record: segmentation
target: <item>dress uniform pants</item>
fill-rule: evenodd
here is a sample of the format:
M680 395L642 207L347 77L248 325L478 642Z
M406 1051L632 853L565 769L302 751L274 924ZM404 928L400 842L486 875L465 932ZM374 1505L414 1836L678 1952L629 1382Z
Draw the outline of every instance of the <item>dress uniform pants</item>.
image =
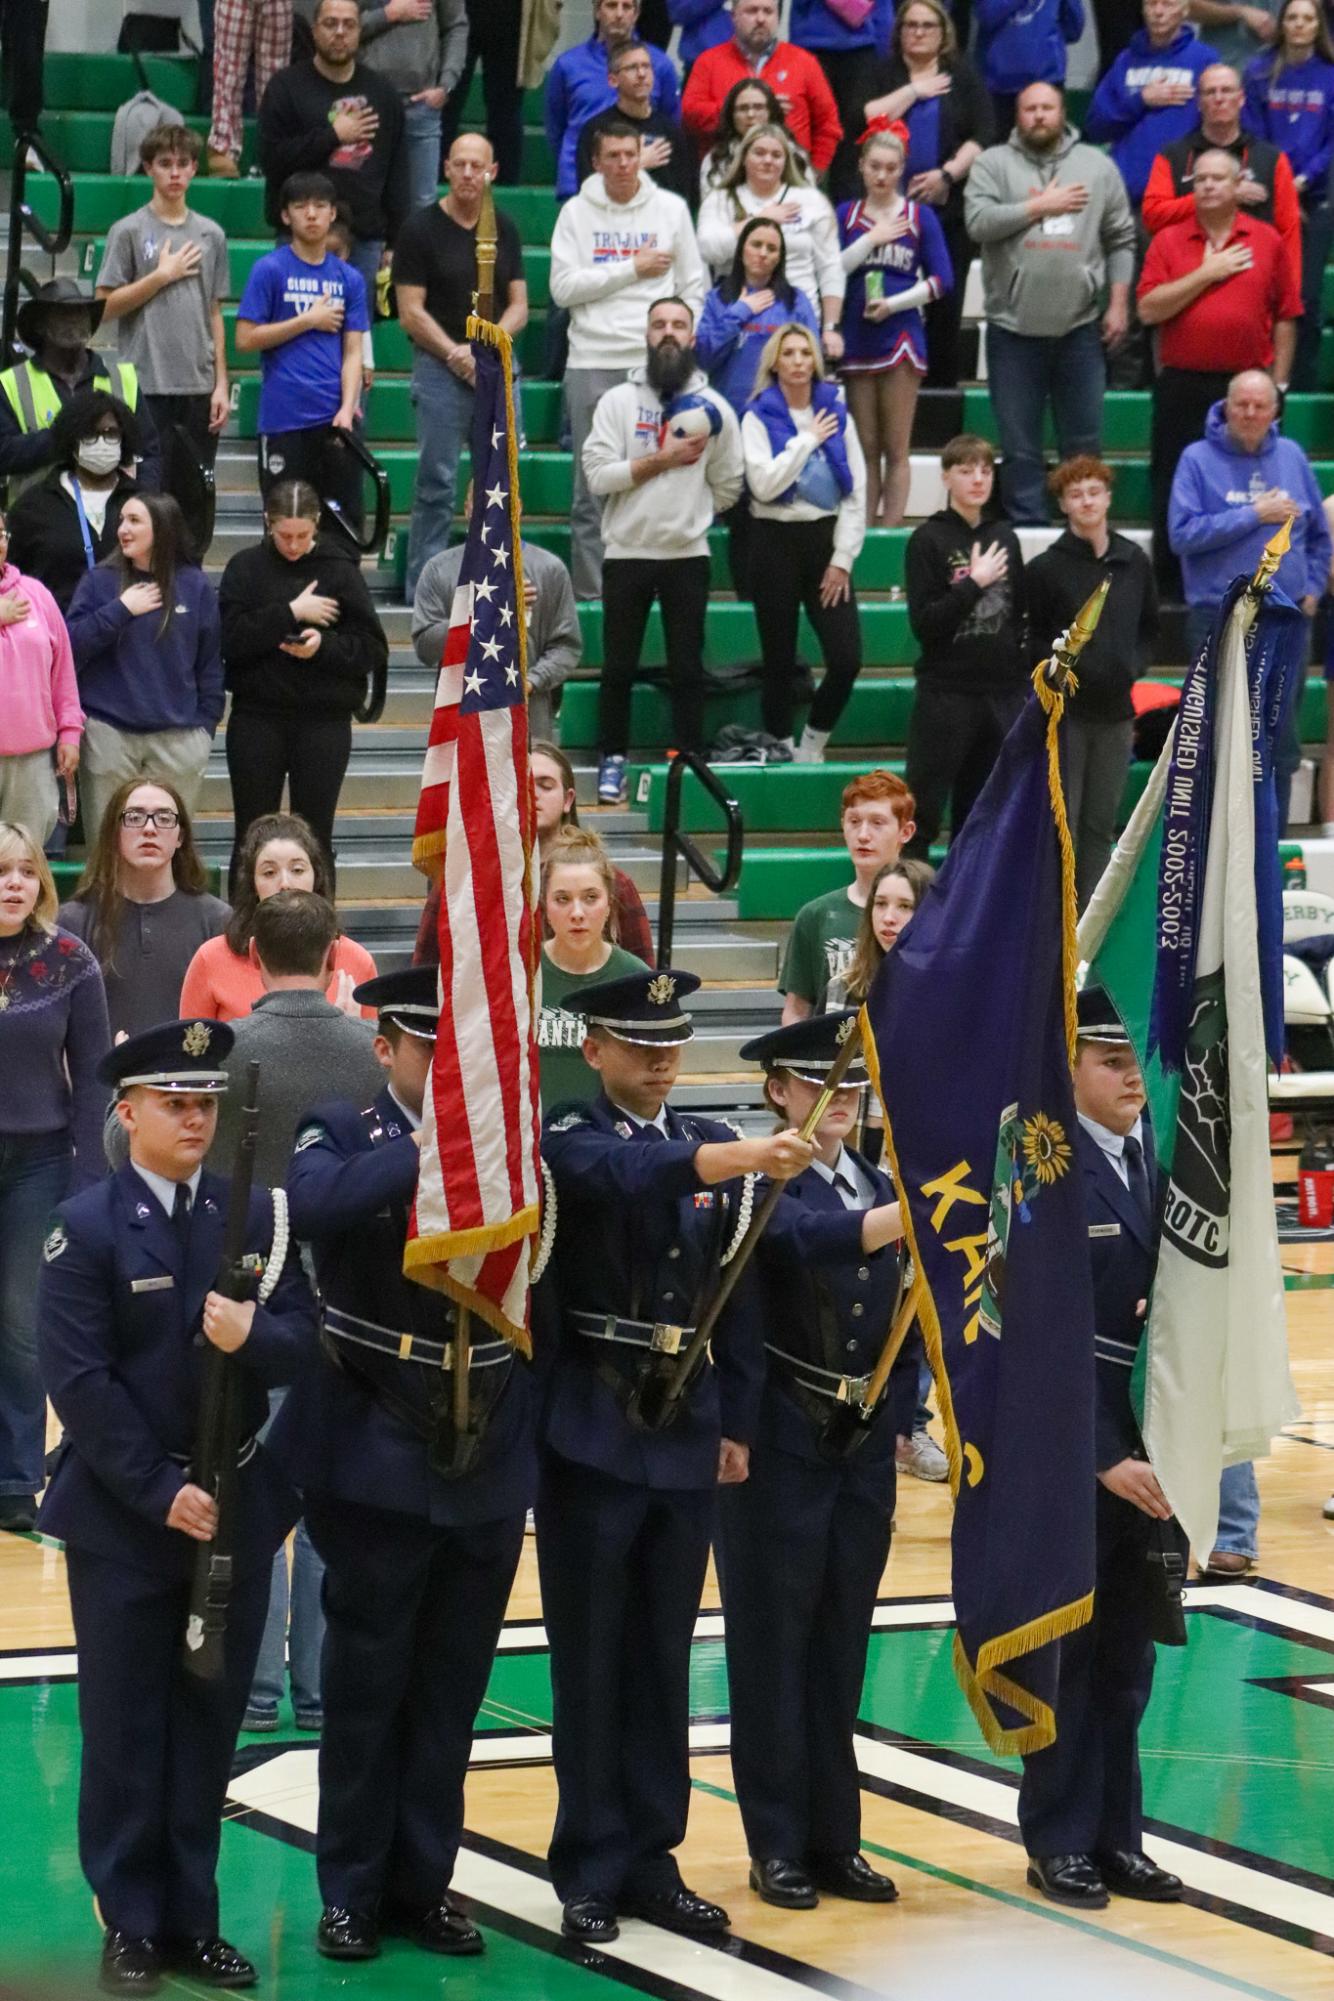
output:
M78 1653L82 1759L78 1820L80 1861L108 1927L156 1939L210 1937L219 1931L216 1869L226 1788L266 1614L271 1565L266 1559L239 1575L232 1588L225 1647L225 1674L218 1682L202 1682L187 1671L181 1661L189 1598L189 1584L70 1547L66 1548L67 1574Z
M853 1484L850 1469L809 1462L777 1449L756 1447L747 1482L720 1490L717 1553L722 1590L730 1700L732 1766L749 1852L757 1861L852 1853L860 1849L860 1783L854 1740L873 1611L890 1546L895 1487L894 1464L887 1466L883 1494L873 1500Z
M1153 1525L1150 1518L1100 1486L1097 1493L1097 1556L1095 1610L1090 1623L1062 1641L1055 1743L1025 1758L1019 1801L1019 1824L1028 1854L1035 1857L1142 1849L1142 1804L1137 1732L1150 1695L1155 1665L1145 1609L1147 1557Z
M483 1697L523 1541L524 1513L470 1526L439 1526L420 1517L307 1493L306 1526L325 1567L324 1726L319 1755L320 1800L316 1853L323 1902L372 1914L383 1898L418 1912L439 1902L451 1878L463 1827L463 1793L476 1714Z
M673 1852L685 1836L689 1801L689 1680L692 1636L703 1588L714 1518L714 1491L643 1489L548 1453L543 1465L537 1507L538 1556L553 1687L553 1752L560 1799L549 1857L552 1884L563 1902L578 1894L598 1894L613 1899L671 1893L682 1881Z

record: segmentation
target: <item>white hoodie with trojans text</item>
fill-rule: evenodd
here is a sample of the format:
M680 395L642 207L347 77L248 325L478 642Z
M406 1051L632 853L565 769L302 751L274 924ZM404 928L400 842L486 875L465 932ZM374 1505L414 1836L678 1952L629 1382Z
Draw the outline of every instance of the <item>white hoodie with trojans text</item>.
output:
M553 236L550 287L552 302L570 311L568 366L572 369L626 370L644 361L647 314L654 301L673 294L683 299L698 319L705 297L705 275L689 210L681 198L655 185L649 175L641 172L635 194L625 204L610 201L601 175L590 175L560 211ZM661 277L643 278L635 271L634 258L643 248L670 251L673 267Z
M606 559L677 560L708 555L707 535L716 515L725 512L739 497L745 480L739 423L729 405L709 387L704 372L697 372L681 394L715 413L717 423L701 456L691 463L673 467L659 477L634 483L632 464L659 450L665 421L662 400L637 367L626 382L607 391L598 402L582 456L584 473L591 492L604 497L602 531Z

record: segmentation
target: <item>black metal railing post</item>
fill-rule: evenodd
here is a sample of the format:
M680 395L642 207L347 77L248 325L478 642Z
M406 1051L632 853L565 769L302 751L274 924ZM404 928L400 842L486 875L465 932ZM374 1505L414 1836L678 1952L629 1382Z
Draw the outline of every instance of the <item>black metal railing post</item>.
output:
M0 344L5 366L16 361L15 332L20 290L24 283L31 292L38 284L22 267L24 233L31 237L43 252L55 258L68 247L74 227L74 192L72 178L61 162L51 153L38 129L15 130L11 174L11 190L5 284L0 319ZM56 179L60 201L59 219L55 231L49 230L33 210L26 191L28 151L35 153L42 167Z
M673 942L678 858L686 861L688 872L693 872L713 894L726 894L739 880L743 851L744 829L739 805L703 758L690 751L673 752L667 772L657 950L658 967L670 965ZM682 787L687 770L692 773L706 793L721 809L726 820L727 852L721 872L690 836L680 829Z

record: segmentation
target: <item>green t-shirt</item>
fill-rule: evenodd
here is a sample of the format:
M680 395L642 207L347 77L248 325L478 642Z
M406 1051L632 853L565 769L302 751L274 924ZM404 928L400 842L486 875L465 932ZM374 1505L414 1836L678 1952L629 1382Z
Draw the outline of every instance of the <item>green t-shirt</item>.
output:
M853 953L863 908L851 900L850 886L829 892L805 904L797 913L789 936L779 982L779 991L807 1001L818 1013L829 981L845 971Z
M544 948L542 956L542 1006L538 1027L541 1106L545 1114L564 1101L592 1102L601 1086L598 1074L585 1062L581 1046L586 1032L577 997L582 990L597 983L644 972L644 962L618 946L612 945L609 958L599 970L586 974L572 974L557 968Z

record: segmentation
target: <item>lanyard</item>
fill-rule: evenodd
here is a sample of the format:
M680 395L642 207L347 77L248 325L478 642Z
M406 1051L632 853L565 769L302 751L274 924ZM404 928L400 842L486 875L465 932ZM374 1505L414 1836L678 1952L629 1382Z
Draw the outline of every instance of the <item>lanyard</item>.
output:
M95 565L95 557L89 525L83 501L80 484L76 476L71 475L70 483L76 508L83 545L86 566L90 571Z

